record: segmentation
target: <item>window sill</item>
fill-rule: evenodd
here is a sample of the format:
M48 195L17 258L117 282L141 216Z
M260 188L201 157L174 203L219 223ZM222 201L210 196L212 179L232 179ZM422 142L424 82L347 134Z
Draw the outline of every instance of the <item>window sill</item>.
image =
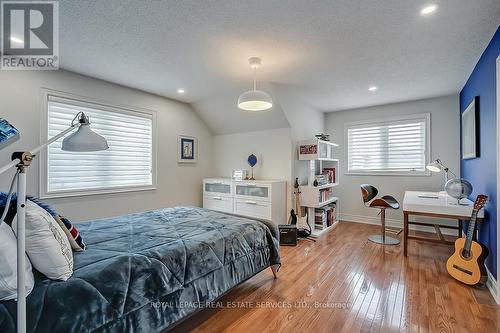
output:
M151 186L130 187L122 188L116 188L100 189L84 191L62 191L47 193L40 194L40 199L54 199L58 198L79 197L98 195L114 194L132 192L148 191L152 191L157 189L156 184Z
M387 176L420 177L424 177L431 176L431 172L430 171L426 171L404 172L399 172L379 171L381 172L373 171L362 172L360 171L354 171L350 172L345 172L344 175L349 176Z

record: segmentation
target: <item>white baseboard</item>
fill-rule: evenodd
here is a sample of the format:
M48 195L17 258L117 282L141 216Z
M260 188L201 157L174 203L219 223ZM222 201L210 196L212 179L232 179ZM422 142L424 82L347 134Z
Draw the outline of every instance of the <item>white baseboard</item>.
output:
M375 217L340 213L340 220L348 222L352 222L361 223L367 224L380 225L380 216ZM403 228L403 220L391 219L386 218L386 226L390 227L399 228ZM435 229L433 227L423 226L410 225L410 230L435 233ZM457 234L456 230L442 228L441 230L443 234L456 236Z
M487 286L490 292L495 300L497 304L500 304L500 299L498 293L498 286L497 281L487 267L486 270L488 275Z

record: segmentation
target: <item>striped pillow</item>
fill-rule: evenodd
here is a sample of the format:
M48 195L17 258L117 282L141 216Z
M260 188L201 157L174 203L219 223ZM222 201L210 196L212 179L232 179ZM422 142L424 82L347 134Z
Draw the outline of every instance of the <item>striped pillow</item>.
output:
M54 217L56 221L65 233L68 239L72 249L77 252L83 251L87 248L81 237L78 231L68 219L62 216L58 215Z

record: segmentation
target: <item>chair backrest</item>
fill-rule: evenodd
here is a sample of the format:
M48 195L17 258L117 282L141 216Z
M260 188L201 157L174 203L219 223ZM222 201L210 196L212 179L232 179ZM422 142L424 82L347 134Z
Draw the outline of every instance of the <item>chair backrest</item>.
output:
M361 189L363 201L365 204L367 203L376 197L378 193L378 191L374 186L367 184L363 184L359 187L361 187Z

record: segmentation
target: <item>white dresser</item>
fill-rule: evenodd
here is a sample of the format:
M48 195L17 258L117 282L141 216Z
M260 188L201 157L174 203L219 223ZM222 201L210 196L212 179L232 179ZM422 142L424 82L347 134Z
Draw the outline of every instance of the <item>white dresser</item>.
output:
M203 183L203 208L254 218L266 220L270 221L277 225L286 223L286 182L273 180L256 180L234 181L230 179L220 178L206 178Z

